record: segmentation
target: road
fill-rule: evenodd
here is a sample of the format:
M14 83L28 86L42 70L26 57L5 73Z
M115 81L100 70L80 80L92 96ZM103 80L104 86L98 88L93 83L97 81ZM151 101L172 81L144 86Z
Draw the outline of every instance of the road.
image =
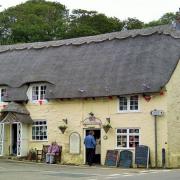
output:
M48 179L55 180L59 179L64 180L119 180L162 180L160 179L167 180L180 180L180 169L166 170L157 170L151 169L153 170L139 169L125 169L113 168L99 167L91 166L93 167L83 166L71 166L57 165L53 165L37 163L29 163L12 161L8 160L4 160L0 159L0 180L50 180Z

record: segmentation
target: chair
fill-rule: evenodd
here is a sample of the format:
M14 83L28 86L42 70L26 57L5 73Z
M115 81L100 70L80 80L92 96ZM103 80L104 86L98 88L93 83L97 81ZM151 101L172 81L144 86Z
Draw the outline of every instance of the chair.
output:
M48 151L48 149L50 145L43 145L42 150L36 150L36 159L37 163L39 160L43 162L45 162L46 158L46 154ZM59 146L59 152L55 154L55 155L54 158L55 156L55 161L56 163L60 163L61 161L62 146Z

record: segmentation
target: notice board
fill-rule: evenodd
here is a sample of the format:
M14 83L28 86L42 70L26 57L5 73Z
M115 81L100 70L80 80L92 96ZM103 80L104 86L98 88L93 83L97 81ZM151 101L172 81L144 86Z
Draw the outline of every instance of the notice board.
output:
M149 148L148 146L140 145L141 146L137 146L135 149L135 164L137 164L137 166L144 166L148 168L149 162Z
M132 167L133 157L133 153L132 152L127 150L124 150L120 152L120 156L118 165L119 167L128 168Z
M119 153L118 150L107 150L105 162L106 167L107 166L115 166L116 168L117 164L119 158L119 154L118 156Z

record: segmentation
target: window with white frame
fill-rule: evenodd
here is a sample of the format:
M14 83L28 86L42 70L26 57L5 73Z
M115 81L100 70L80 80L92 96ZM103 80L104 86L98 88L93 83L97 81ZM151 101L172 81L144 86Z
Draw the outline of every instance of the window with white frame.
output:
M41 100L45 100L46 89L46 85L33 85L32 88L32 94L31 92L32 96L31 99L32 101Z
M123 128L121 129L117 129L116 132L117 136L116 139L117 143L116 141L116 147L119 148L135 148L138 144L139 146L139 129L137 128L132 128L126 129L128 128Z
M44 120L41 120L33 122L32 129L32 140L36 140L39 141L43 140L47 140L47 122Z
M139 109L139 99L138 95L133 95L135 96L120 96L119 99L119 110L120 112L129 111L138 111Z
M0 102L3 102L3 98L5 97L7 92L6 89L7 88L0 88Z

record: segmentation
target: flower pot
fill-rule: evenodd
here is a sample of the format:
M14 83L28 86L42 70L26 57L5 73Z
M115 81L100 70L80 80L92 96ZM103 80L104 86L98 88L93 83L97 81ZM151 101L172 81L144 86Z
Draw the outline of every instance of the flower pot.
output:
M108 132L111 127L107 126L103 126L103 128L106 134Z

